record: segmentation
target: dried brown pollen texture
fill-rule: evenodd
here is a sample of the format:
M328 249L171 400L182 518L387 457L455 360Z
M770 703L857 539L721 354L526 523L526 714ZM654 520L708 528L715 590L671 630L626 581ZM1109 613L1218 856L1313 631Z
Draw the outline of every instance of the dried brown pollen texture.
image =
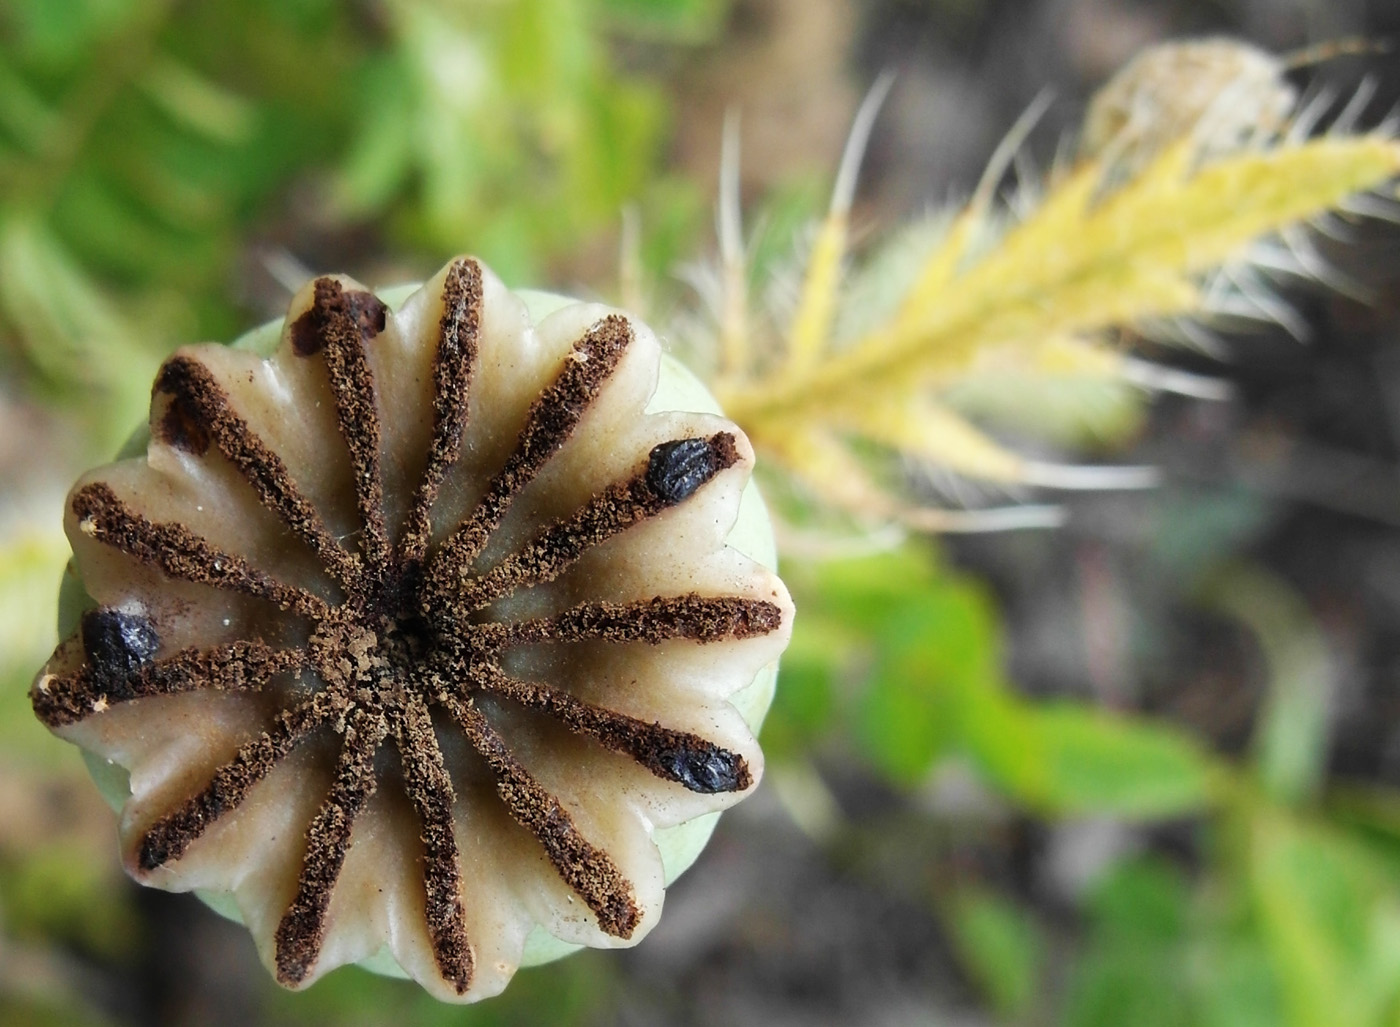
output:
M80 579L95 604L39 675L31 695L37 715L57 733L131 772L120 832L130 873L162 888L231 891L269 966L284 985L302 986L333 967L385 952L434 994L459 1001L496 993L509 979L536 924L568 943L617 946L639 940L659 915L664 873L651 833L732 804L754 788L763 760L747 724L728 701L779 655L791 627L791 602L773 574L725 544L753 458L736 427L711 414L643 413L657 384L659 349L646 328L600 306L569 305L539 323L474 259L455 260L396 312L346 278L319 278L294 299L278 350L268 359L218 346L188 347L167 360L154 385L148 454L92 472L69 495L67 526Z

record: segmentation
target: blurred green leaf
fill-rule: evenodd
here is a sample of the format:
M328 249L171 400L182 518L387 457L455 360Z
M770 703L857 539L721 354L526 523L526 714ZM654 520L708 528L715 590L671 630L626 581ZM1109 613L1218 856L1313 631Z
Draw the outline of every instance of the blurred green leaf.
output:
M1115 866L1096 887L1089 901L1090 933L1087 948L1069 983L1065 1023L1069 1027L1185 1027L1194 1023L1191 1013L1189 969L1185 950L1188 889L1180 873L1166 863L1140 859Z
M1277 1027L1283 1020L1279 987L1267 954L1259 940L1251 934L1213 931L1197 939L1191 955L1190 968L1196 1012L1194 1022L1204 1027Z
M41 997L23 997L15 995L0 995L0 1022L9 1027L106 1027L114 1022L94 1010L65 1002L63 996L55 994Z
M1070 971L1064 1020L1066 1027L1117 1027L1127 1024L1155 1027L1276 1027L1283 1022L1279 983L1267 951L1249 919L1238 916L1241 903L1233 873L1192 883L1178 867L1156 856L1133 858L1110 869L1092 890L1087 903L1088 934L1085 948Z
M0 747L10 757L55 752L60 746L34 728L27 691L37 668L46 660L57 641L55 627L56 599L55 590L70 552L58 516L44 528L15 526L0 539Z
M409 174L412 159L413 103L409 74L400 55L378 55L366 63L355 84L359 123L359 130L341 167L337 185L339 206L350 216L364 216L389 202Z
M857 735L868 757L894 781L913 784L927 774L936 759L962 738L968 708L999 686L987 657L995 648L991 610L973 591L951 580L885 610L869 685L858 706Z
M328 140L319 125L345 117L333 109L316 109L317 91L270 58L265 40L274 37L325 80L346 66L331 25L313 45L304 46L280 18L274 34L266 7L170 4L164 0L98 3L19 1L10 13L18 31L0 36L0 193L0 342L18 362L30 384L67 399L83 398L88 419L105 436L104 449L145 411L149 378L158 359L178 340L218 336L220 327L235 321L224 293L225 274L259 205ZM47 18L63 10L63 32ZM301 124L287 132L288 111Z
M753 225L747 267L750 289L761 297L765 290L774 288L782 275L796 275L801 266L800 257L794 257L793 240L802 237L829 201L829 183L825 177L813 174L794 178L776 185L763 199L760 209L749 218Z
M1012 902L980 887L963 887L957 891L948 911L947 922L961 964L1001 1017L1017 1017L1027 1013L1035 1000L1044 960L1044 940L1037 924L1030 914Z
M612 73L591 2L584 0L535 0L465 9L421 0L405 0L388 8L391 51L372 60L357 88L360 112L349 155L338 176L336 194L341 210L356 217L389 213L403 237L437 252L476 251L510 282L538 279L540 263L594 229L615 225L623 205L646 192L660 149L666 106L655 88Z
M48 2L7 4L0 13L0 23L12 31L16 47L28 58L44 65L62 62L89 46L99 37L111 31L140 7L140 0L48 0Z
M22 938L64 938L111 959L121 959L133 951L138 925L127 889L113 887L116 870L106 858L94 859L91 850L66 838L5 858L0 868L0 900L3 904L5 929Z
M1394 876L1357 844L1337 832L1302 824L1275 808L1263 807L1255 815L1251 829L1250 880L1263 935L1279 979L1292 1027L1344 1024L1360 1027L1393 1023L1400 1012L1400 889Z
M909 785L923 778L940 756L955 751L970 754L992 783L1018 802L1051 815L1103 813L1142 818L1186 815L1208 808L1215 766L1208 754L1181 731L1084 706L1028 703L1008 690L997 663L1000 646L994 609L980 588L965 579L937 570L928 555L913 549L863 559L830 561L798 570L792 577L800 611L775 710L778 733L791 729L811 737L820 721L842 710L863 755L893 781Z
M158 57L148 65L139 83L145 94L168 115L184 127L218 142L236 144L246 141L254 131L256 114L254 104L221 87L169 57Z
M1395 872L1400 873L1400 790L1383 783L1369 783L1352 780L1331 781L1324 795L1324 806L1329 822L1347 831L1348 835L1359 843L1369 845Z
M633 37L695 43L711 38L721 27L729 6L728 0L598 0L598 12L617 30Z
M838 713L865 757L893 781L907 785L920 780L958 737L967 707L979 694L999 689L994 657L997 650L992 607L980 589L964 579L936 572L927 554L913 549L853 560L827 561L798 570L794 578L800 610L774 713L777 733L795 729L808 736L816 734L821 722Z
M466 1007L436 1001L412 982L379 976L351 966L332 973L304 992L290 993L265 982L267 998L263 1022L269 1027L382 1027L386 1024L411 1024L415 1027L512 1027L529 1024L547 1024L565 1027L576 1024L606 1022L614 972L609 961L598 952L583 952L557 963L520 971L506 992L488 1001Z
M784 655L781 670L781 686L776 690L774 701L763 727L763 742L767 753L780 758L794 758L806 751L825 734L836 711L835 686L836 669L842 664L850 638L819 628L805 629L799 617L795 623L793 639Z
M1269 678L1267 699L1254 734L1255 758L1262 786L1274 801L1290 805L1308 801L1316 795L1325 771L1329 731L1328 712L1333 673L1325 640L1300 595L1285 581L1254 567L1236 566L1222 570L1205 590L1206 602L1240 620L1255 633L1266 660Z
M1053 815L1096 813L1138 818L1158 818L1203 812L1212 801L1213 764L1207 753L1184 733L1170 728L1084 706L1056 703L998 708L981 722L972 743L987 772L1008 794L1031 807Z

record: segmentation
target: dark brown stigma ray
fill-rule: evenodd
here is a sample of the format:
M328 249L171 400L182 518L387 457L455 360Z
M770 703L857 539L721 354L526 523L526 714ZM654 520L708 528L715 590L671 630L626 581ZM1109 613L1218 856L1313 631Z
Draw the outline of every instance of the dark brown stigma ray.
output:
M454 790L435 736L428 708L417 693L408 693L401 718L396 718L394 729L404 774L405 788L420 821L424 851L423 874L425 893L425 917L430 941L440 973L459 995L468 991L473 977L475 957L467 936L461 892L462 875L453 817Z
M299 744L315 730L345 712L345 701L334 693L323 691L297 706L278 714L271 728L243 744L231 760L218 769L205 788L151 826L142 837L137 854L138 869L147 872L179 859L198 838L219 819L242 804L251 788L260 781Z
M181 650L167 659L148 663L134 670L126 667L114 667L112 659L86 646L87 665L72 675L42 675L31 692L34 712L50 728L73 723L118 704L152 696L203 690L245 691L258 689L275 674L302 669L307 656L299 650L277 649L258 642L235 642L203 650L192 647Z
M596 915L600 928L609 935L629 940L642 918L633 887L608 854L588 841L577 828L568 810L515 759L503 738L472 703L449 694L438 697L465 733L470 743L484 758L496 782L497 791L512 818L536 838L556 872Z
M566 692L538 683L510 678L493 665L477 669L473 684L522 706L545 713L576 734L591 736L608 749L630 757L657 777L678 783L692 792L704 794L745 791L754 783L752 772L743 756L717 745L694 733L671 729L579 700Z
M585 602L552 617L513 623L492 622L467 627L472 645L498 650L540 643L564 643L588 640L657 644L679 638L704 644L758 637L778 630L782 624L782 611L775 603L738 596L703 596L695 592L679 596L660 596L628 603Z
M384 503L384 489L380 456L381 429L373 377L364 348L366 341L385 329L387 309L373 294L345 290L334 278L324 277L315 280L312 307L290 325L293 351L305 357L322 351L336 408L340 433L350 454L358 510L363 528L362 548L365 564L382 572L389 568L391 552Z
M301 493L284 462L233 408L229 395L208 368L190 356L178 355L168 359L159 371L153 391L170 397L166 411L152 427L157 440L202 457L211 444L241 473L265 507L277 514L286 525L311 548L337 582L348 592L362 573L359 556L346 550L333 536L310 501Z
M181 524L153 522L129 509L106 483L94 482L82 487L72 496L71 507L83 533L130 556L143 564L155 567L171 578L260 598L313 619L322 619L330 612L326 602L306 589L287 585L253 568L245 559L219 549Z
M325 934L325 916L349 851L354 824L376 789L375 757L387 733L389 724L383 714L356 709L349 718L332 786L322 806L307 828L305 853L294 898L281 919L275 933L275 959L277 980L289 986L305 980L320 954Z
M462 581L454 594L444 599L442 610L464 623L472 612L516 590L554 580L590 549L641 522L685 501L719 472L738 463L739 453L734 435L722 431L706 439L682 439L657 445L650 453L647 467L622 482L613 483L588 501L580 510L548 527L482 578Z
M557 377L533 402L516 446L471 513L439 550L433 560L426 600L435 606L443 594L452 594L460 577L466 574L473 559L480 553L515 498L573 434L579 422L618 365L635 336L627 318L614 314L601 319L574 343Z
M425 469L411 502L400 544L401 559L404 564L421 563L431 539L431 512L447 472L458 460L468 416L471 377L477 361L482 318L483 288L482 269L476 261L465 258L452 263L445 279L442 298L444 309L439 324L439 337L433 363L434 399L434 425Z

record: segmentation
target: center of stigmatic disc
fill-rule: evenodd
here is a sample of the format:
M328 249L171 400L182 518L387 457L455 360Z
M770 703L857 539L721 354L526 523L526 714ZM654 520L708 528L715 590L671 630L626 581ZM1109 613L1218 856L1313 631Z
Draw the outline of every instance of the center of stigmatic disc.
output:
M385 584L374 602L368 605L363 619L375 636L376 659L375 664L376 677L383 681L401 683L418 680L430 662L436 634L433 624L420 610L421 574L405 573Z
M398 580L390 580L369 595L352 596L318 625L310 640L311 663L327 688L368 701L372 693L381 701L393 699L398 691L424 680L433 663L434 651L441 643L434 625L420 610L420 583L417 576L404 575Z
M381 663L380 670L384 676L397 681L415 680L428 663L432 645L432 633L430 627L421 616L406 614L395 618L382 620L380 628L376 633L378 640L377 648Z

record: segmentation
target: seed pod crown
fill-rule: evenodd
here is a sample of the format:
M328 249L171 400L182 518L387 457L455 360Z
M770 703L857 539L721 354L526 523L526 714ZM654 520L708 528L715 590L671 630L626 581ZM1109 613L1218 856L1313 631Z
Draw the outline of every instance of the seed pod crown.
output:
M517 967L579 946L635 943L656 923L666 883L695 857L718 811L751 792L763 768L753 731L771 694L771 669L790 632L792 608L780 580L727 541L763 517L747 481L753 455L741 431L715 414L667 410L665 358L647 327L603 306L568 303L534 324L525 305L475 259L458 258L395 310L346 277L319 277L295 298L272 355L207 344L177 351L156 377L146 453L90 472L69 495L66 524L87 606L32 688L35 713L57 733L129 777L119 830L128 872L154 886L228 896L279 982L296 988L349 961L407 974L443 999L472 1000L500 991Z

